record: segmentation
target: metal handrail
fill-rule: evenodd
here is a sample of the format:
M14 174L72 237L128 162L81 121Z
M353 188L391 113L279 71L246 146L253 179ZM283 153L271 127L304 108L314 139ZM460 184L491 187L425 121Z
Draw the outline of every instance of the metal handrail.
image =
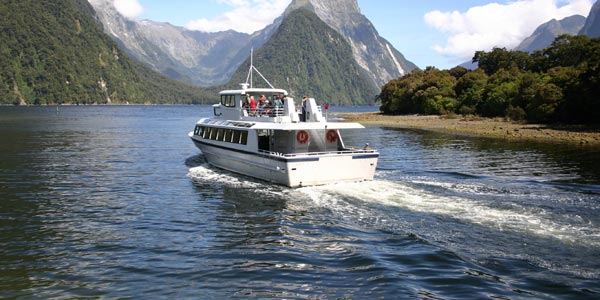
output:
M276 117L283 116L285 115L285 111L283 107L271 107L267 108L258 108L254 110L253 114L248 108L244 108L249 116L260 117Z

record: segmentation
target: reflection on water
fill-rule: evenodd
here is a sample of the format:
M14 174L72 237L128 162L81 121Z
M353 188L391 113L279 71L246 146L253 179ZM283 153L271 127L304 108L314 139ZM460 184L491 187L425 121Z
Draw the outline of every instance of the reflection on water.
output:
M368 142L381 153L375 181L289 189L210 167L186 135L198 118L212 114L210 106L61 107L58 113L51 107L0 108L0 294L8 298L121 298L147 296L166 298L293 298L297 299L334 298L432 298L595 299L600 293L596 285L600 274L600 152L598 148L465 137L412 130L370 127L365 131L349 131L345 137L346 144L359 146Z

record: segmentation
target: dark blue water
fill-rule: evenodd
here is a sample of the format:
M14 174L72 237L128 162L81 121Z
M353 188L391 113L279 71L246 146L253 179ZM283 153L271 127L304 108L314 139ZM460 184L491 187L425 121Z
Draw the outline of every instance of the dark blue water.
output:
M288 189L211 168L186 136L198 118L211 115L210 106L146 106L90 107L32 107L0 107L0 298L41 299L55 298L286 299L600 299L600 148L559 144L516 142L376 127L346 134L345 143L359 145L369 142L382 153L374 182Z

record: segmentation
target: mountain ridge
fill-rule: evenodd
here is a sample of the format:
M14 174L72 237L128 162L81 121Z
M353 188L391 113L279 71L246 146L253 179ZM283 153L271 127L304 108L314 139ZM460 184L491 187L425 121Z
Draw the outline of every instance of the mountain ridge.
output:
M206 96L205 91L170 79L151 70L140 63L129 58L103 30L91 5L86 0L65 0L61 1L38 0L34 1L0 2L0 74L0 103L25 105L38 104L105 104L128 103L198 103Z
M560 35L564 34L577 35L583 27L586 21L586 17L579 15L574 15L560 20L553 19L538 26L532 35L523 40L515 49L520 51L531 52L543 49L547 47Z
M106 33L112 36L127 52L138 60L150 66L155 70L175 79L201 86L208 86L227 82L242 60L238 54L242 48L246 47L251 43L252 35L231 31L211 33L190 30L164 22L158 22L149 20L133 21L121 15L110 0L88 0L97 13ZM210 63L210 59L220 61L217 65Z
M295 9L301 8L311 10L323 21L347 39L351 46L354 58L361 67L366 70L374 84L379 87L389 80L406 74L417 67L415 64L409 61L385 39L380 36L373 25L361 12L357 0L293 0L284 15Z
M259 49L254 52L253 62L275 87L287 89L292 97L299 98L305 96L316 98L320 103L351 105L373 103L378 89L370 83L364 71L352 58L350 45L344 37L326 24L314 13L308 10L299 9L293 11L284 19L272 37ZM227 86L232 87L246 80L250 62L249 58L244 61ZM281 54L282 44L286 51ZM310 39L310 43L304 42Z
M115 15L116 9L110 7L111 0L89 0L103 17L102 21L107 32L120 41L127 51L140 60L152 66L156 70L175 78L196 84L208 86L226 83L247 57L251 48L258 49L266 43L289 13L299 8L311 10L317 14L319 18L343 36L352 45L352 56L364 70L364 74L368 74L367 80L375 87L379 87L390 79L403 75L416 67L413 63L406 60L403 55L386 40L379 36L376 30L367 18L361 14L356 0L329 1L325 0L293 0L284 13L263 29L250 35L242 34L236 37L239 41L233 44L226 38L213 38L216 40L201 42L207 45L211 45L221 51L214 51L217 55L200 57L196 58L203 67L207 60L217 61L223 72L219 72L218 68L186 67L165 49L173 42L160 45L157 41L162 39L152 36L140 27L156 27L152 21L142 21L127 25L127 21L121 16ZM204 33L191 31L184 28L170 25L180 33L165 35L170 37L184 35L188 38L192 35L202 35L214 37L221 36L224 32L214 33ZM130 38L138 38L138 43ZM144 44L146 48L140 47L139 44ZM186 44L189 40L178 44ZM203 52L195 50L196 54ZM119 34L120 29L125 32ZM207 48L202 51L211 51ZM228 48L223 47L229 44ZM124 24L120 26L114 24Z

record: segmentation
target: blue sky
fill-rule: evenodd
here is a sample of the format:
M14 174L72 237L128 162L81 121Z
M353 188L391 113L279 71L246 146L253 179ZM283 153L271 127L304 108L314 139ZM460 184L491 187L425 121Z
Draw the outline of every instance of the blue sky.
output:
M554 18L559 19L575 14L587 16L591 7L595 0L504 0L491 1L487 0L462 0L448 1L436 0L414 1L392 0L358 0L361 11L374 25L380 35L386 39L408 59L420 67L433 66L444 69L449 68L472 58L474 51L481 50L489 50L495 46L512 48L534 31L537 26ZM120 12L133 19L147 19L166 22L196 30L215 31L230 29L249 33L263 28L283 12L292 0L114 0L115 5Z

